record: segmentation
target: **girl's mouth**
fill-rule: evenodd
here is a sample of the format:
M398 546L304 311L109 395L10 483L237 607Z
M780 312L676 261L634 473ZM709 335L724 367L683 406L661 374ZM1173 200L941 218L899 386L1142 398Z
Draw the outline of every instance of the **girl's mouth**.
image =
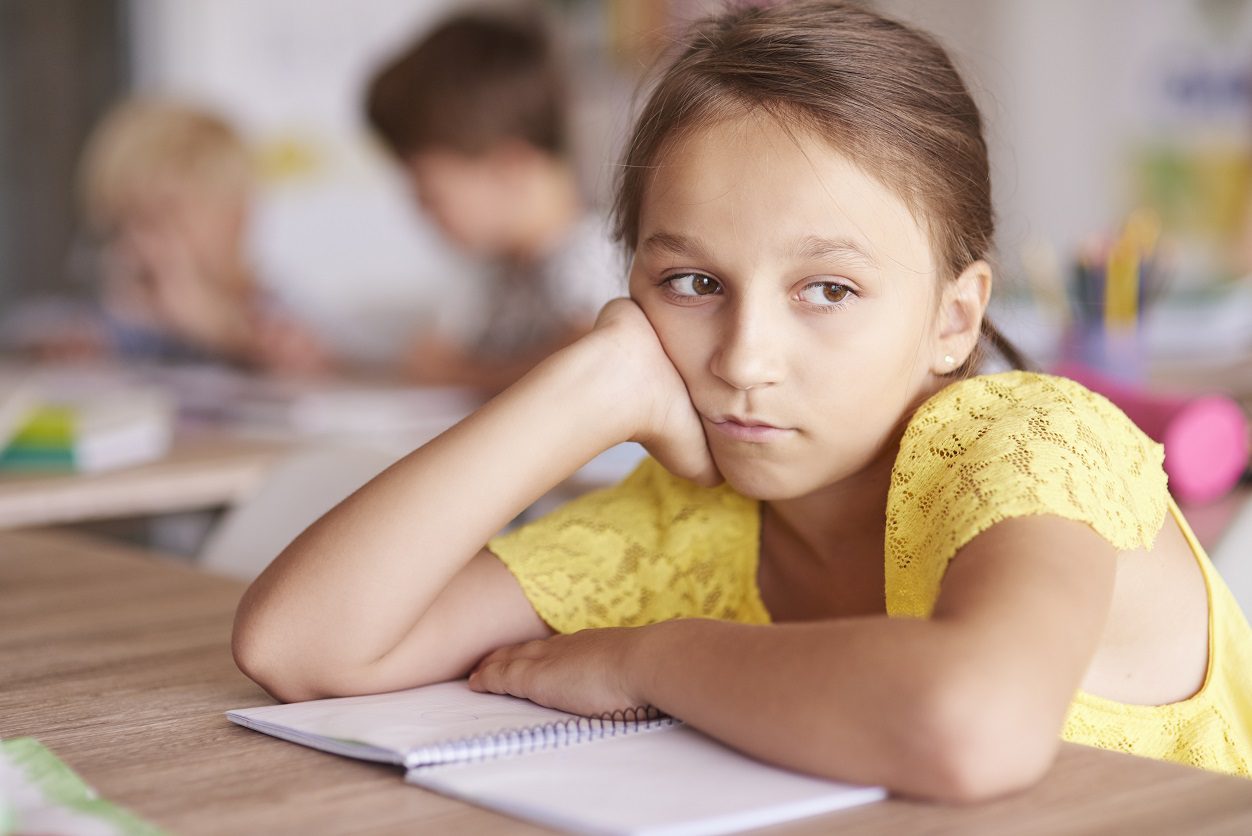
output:
M793 432L793 429L776 426L765 422L750 418L733 416L720 416L716 418L704 418L705 422L716 431L734 440L750 443L764 443L777 440Z

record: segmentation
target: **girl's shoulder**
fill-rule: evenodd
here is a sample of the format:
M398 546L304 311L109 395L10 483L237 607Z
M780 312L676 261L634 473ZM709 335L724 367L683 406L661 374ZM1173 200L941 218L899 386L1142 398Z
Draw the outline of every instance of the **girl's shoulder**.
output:
M1149 445L1154 444L1110 401L1071 379L1027 371L1011 371L1001 373L975 376L949 384L921 405L911 420L906 435L912 439L932 436L937 432L958 437L982 438L992 423L1004 430L1047 437L1049 429L1064 426L1080 426L1110 442Z
M984 469L998 461L1009 467L1005 477L1015 474L1013 481L1048 481L1063 472L1074 479L1083 478L1083 473L1133 482L1141 489L1145 482L1164 491L1163 447L1145 435L1116 405L1071 379L1033 372L1014 371L968 378L949 385L918 407L904 433L895 465L898 480L951 475L957 470Z
M1145 435L1112 402L1069 379L1020 371L974 377L948 385L917 409L904 433L894 467L887 509L888 580L912 589L905 611L925 611L934 599L943 568L957 550L996 522L1017 516L1052 515L1087 523L1120 551L1150 547L1161 527L1168 504L1163 448Z
M1102 396L1067 378L1032 372L1014 371L973 377L950 384L921 405L913 415L902 438L895 469L903 471L925 470L941 462L975 462L1008 457L1024 466L1036 459L1044 461L1063 459L1070 469L1123 472L1132 475L1148 474L1164 483L1164 448L1144 434L1118 407Z

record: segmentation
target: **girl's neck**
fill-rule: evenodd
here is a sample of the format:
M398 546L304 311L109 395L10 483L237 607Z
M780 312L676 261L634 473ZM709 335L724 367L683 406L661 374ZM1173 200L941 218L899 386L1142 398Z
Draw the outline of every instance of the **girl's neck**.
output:
M816 562L827 564L860 554L865 548L881 554L885 532L885 514L893 469L903 435L917 408L942 388L949 381L938 379L926 383L913 405L900 419L869 463L855 474L803 496L782 500L767 501L762 508L763 525L779 526L791 540L801 545L805 554Z
M801 545L805 554L814 561L823 564L839 562L849 556L862 553L862 547L881 549L885 526L885 513L892 468L898 446L898 439L866 468L854 476L801 497L766 502L762 509L763 525L777 526L785 531L787 538Z

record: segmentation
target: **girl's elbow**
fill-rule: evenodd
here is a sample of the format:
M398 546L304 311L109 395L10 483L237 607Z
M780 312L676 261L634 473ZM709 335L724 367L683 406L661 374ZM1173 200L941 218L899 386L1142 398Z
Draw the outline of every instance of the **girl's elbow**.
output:
M267 648L264 642L244 629L237 626L232 636L231 649L235 664L242 673L280 702L293 702L312 698L300 687L291 678L278 662L279 656L272 648Z
M272 630L266 631L245 623L236 625L231 642L232 655L239 670L273 697L283 703L384 692L397 689L393 665L390 670L383 660L367 663L336 657L327 649L315 650L293 646L280 640L281 635Z
M236 622L231 641L231 649L234 662L241 672L280 702L296 702L336 695L333 688L327 688L326 683L318 681L326 677L313 665L303 664L286 648L276 641L257 625L241 620Z
M918 726L922 730L922 761L926 766L919 794L940 801L952 803L971 803L984 801L1022 790L1038 782L1053 764L1059 745L1059 734L1049 724L1030 714L1021 701L987 691L949 687L940 689L928 703Z
M933 781L931 794L935 800L960 804L982 802L1023 790L1038 782L1047 773L1055 753L1042 757L1035 752L1018 750L1011 741L997 740L992 741L961 741L952 745L933 762Z

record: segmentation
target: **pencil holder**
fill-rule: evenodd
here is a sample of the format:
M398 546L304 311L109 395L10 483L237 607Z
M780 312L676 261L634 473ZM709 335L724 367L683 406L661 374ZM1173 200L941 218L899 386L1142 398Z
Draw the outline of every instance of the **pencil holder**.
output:
M1165 447L1165 467L1171 493L1181 502L1197 504L1212 501L1224 495L1236 485L1247 467L1249 456L1249 420L1243 408L1228 396L1217 394L1189 397L1167 396L1126 385L1081 365L1065 364L1056 368L1053 373L1072 379L1107 398L1117 406L1146 434Z

